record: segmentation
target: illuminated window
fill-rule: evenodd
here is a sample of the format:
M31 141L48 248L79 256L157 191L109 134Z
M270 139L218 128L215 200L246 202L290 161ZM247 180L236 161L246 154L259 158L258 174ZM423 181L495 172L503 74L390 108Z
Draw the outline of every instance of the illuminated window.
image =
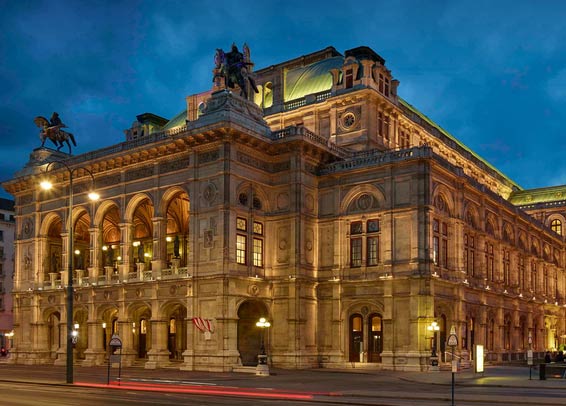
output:
M246 233L240 233L236 235L236 263L244 265L248 263L248 258L251 258L252 265L256 267L264 267L264 241L262 237L264 233L264 227L263 223L255 221L252 224L251 231L247 228L248 220L244 218L238 217L236 226L237 230ZM247 241L251 241L251 252L248 253L249 246Z
M172 334L176 334L176 317L175 319L174 317L170 319L169 326L169 333Z
M246 235L237 234L236 239L236 262L239 264L246 264L246 249L247 243L246 245L247 239Z
M147 334L147 320L142 318L140 321L140 334Z
M551 230L560 235L562 235L562 223L560 220L556 219L551 221Z
M263 240L259 238L254 238L253 241L253 265L257 267L263 267Z

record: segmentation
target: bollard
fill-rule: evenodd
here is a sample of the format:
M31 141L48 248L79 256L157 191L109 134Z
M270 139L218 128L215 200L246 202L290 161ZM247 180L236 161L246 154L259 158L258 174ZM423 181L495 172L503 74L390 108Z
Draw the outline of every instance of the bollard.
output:
M546 364L539 364L539 380L546 380Z

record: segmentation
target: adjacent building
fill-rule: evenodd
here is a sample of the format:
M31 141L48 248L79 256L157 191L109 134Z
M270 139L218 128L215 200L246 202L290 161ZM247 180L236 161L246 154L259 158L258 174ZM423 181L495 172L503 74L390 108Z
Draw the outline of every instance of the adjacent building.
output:
M485 346L488 361L522 360L528 347L538 353L565 345L566 282L564 233L566 186L526 191L398 95L399 84L381 56L367 46L340 52L331 47L254 72L259 94L248 89L249 101L237 90L225 91L223 79L217 77L211 90L186 97L186 109L170 120L148 113L138 116L122 143L73 157L47 148L34 149L26 166L2 186L15 197L16 227L16 271L14 281L14 344L11 361L26 364L65 364L66 320L71 316L78 335L74 359L83 365L103 365L109 352L108 341L114 333L122 339L122 363L155 368L175 366L183 370L229 371L255 364L263 341L271 364L281 368L366 367L405 370L427 370L432 350L438 352L442 363L448 335L452 327L459 338L455 353L467 360L475 343ZM67 315L65 287L69 270L74 278L74 312ZM38 187L41 177L49 176L57 187L47 192ZM93 185L102 198L91 203L86 195ZM255 324L263 316L272 324L263 331ZM69 221L74 239L72 252L68 251ZM429 329L434 321L439 331ZM72 195L72 217L68 204Z
M14 244L15 230L14 201L0 197L0 347L10 350L11 344L11 339L13 335L12 293L12 289L14 274Z

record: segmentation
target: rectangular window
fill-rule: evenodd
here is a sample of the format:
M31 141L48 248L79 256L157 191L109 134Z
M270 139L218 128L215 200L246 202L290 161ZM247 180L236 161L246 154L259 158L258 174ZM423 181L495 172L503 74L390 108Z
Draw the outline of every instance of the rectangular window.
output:
M3 230L0 230L0 241L4 241Z
M379 76L378 84L378 88L379 92L383 94L384 92L384 78L383 74L380 73Z
M253 241L253 265L256 267L263 267L263 240L259 238L254 238Z
M345 79L345 86L346 88L350 88L353 87L353 72L351 69L347 69L349 70L346 70Z
M537 269L536 262L533 260L531 263L531 278L530 282L531 290L534 292L536 292L537 288L537 280L536 282L537 274Z
M379 237L368 237L367 242L367 265L370 266L374 266L378 264L379 258Z
M351 261L351 267L361 267L362 261L362 239L360 238L353 238L349 241L351 241L350 245L351 253L350 257Z
M236 262L239 264L246 264L246 243L247 239L246 235L237 234L236 247Z

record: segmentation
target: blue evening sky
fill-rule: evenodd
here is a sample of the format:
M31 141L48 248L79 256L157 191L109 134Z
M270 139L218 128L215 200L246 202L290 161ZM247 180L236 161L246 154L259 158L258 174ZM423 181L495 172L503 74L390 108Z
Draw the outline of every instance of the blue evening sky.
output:
M123 130L130 127L136 115L149 111L170 119L185 108L185 96L210 89L215 48L228 50L233 41L239 46L247 42L257 69L333 46L340 52L362 45L371 47L386 60L386 65L400 82L399 94L524 188L566 184L565 144L566 102L566 2L557 0L471 1L400 0L346 1L237 1L119 1L56 1L0 0L0 181L7 180L28 161L30 152L39 146L38 129L32 121L37 114L49 117L56 110L79 142L73 153L79 154L124 141Z

